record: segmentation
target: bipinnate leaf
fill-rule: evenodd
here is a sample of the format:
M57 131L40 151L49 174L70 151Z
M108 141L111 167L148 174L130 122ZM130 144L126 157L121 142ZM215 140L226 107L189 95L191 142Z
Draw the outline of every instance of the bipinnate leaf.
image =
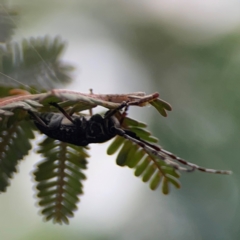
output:
M83 193L83 188L82 181L86 179L86 178L82 171L86 169L87 165L87 159L89 156L84 147L80 147L54 140L50 138L46 138L43 142L39 144L40 147L38 153L42 154L44 158L36 167L34 174L36 182L37 196L40 199L39 204L42 209L42 213L45 217L45 220L53 220L53 222L61 224L63 223L68 224L69 220L69 217L73 217L73 213L77 208L77 203L79 200L79 195Z

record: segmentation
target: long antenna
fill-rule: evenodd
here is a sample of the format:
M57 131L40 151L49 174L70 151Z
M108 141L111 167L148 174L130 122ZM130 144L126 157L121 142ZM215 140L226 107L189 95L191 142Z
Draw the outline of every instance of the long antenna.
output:
M1 72L0 73L0 74L18 83L31 90L38 91L36 92L41 93L39 91L31 87L30 86L23 83L5 74Z

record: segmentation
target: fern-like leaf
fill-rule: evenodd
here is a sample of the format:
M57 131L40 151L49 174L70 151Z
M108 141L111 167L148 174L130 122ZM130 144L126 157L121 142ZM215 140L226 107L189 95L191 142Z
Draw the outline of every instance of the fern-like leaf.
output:
M69 83L71 80L70 72L74 69L72 66L64 64L60 59L60 57L65 47L65 43L59 38L49 39L51 38L47 36L43 38L32 38L28 40L23 40L21 44L13 43L8 43L4 45L0 46L0 72L3 74L0 74L0 83L8 86L12 86L27 85L34 86L41 90L42 89L50 89L59 84ZM18 80L13 82L13 79Z
M34 135L30 124L25 121L20 121L22 122L16 121L14 123L12 119L13 123L9 124L3 121L1 122L0 133L0 154L1 152L0 159L0 192L4 192L9 184L14 172L17 172L17 166L20 160L21 160L27 155L29 151L32 147L29 139L34 139Z
M80 147L61 142L48 138L46 138L40 145L38 152L44 156L44 159L37 165L37 169L34 173L35 179L37 183L36 187L38 191L37 197L40 198L39 205L43 208L42 213L45 217L45 220L53 220L54 223L68 223L68 218L73 216L73 211L77 209L77 203L79 200L79 195L83 193L82 187L83 189L82 181L86 178L82 171L86 169L88 155L86 152L84 147Z
M114 154L115 152L119 150L118 156L116 161L119 166L127 166L135 169L135 176L142 177L143 182L150 182L150 188L153 190L157 189L161 182L162 184L162 191L165 195L169 193L169 183L173 185L177 188L180 188L180 184L177 178L181 177L180 176L173 167L166 164L165 162L155 158L155 157L148 153L142 148L138 145L129 140L122 138L124 137L117 136L109 147L107 153L110 155ZM128 129L136 133L142 139L146 141L153 142L157 142L157 139L154 137L145 129L146 125L135 120L129 118L125 118L123 126Z

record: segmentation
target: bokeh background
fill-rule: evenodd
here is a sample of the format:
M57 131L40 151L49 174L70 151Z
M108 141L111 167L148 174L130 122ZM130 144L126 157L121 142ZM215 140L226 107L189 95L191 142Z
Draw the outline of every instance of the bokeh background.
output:
M164 148L194 163L211 168L234 170L234 175L224 176L196 172L189 174L184 172L181 177L182 186L181 190L171 189L169 196L164 196L160 190L153 192L138 178L134 177L132 170L115 165L115 158L106 155L107 144L91 146L91 157L84 190L78 210L68 226L60 226L44 222L38 214L39 209L36 205L32 173L34 164L41 158L32 152L19 166L19 173L15 175L7 192L0 195L0 239L7 240L53 240L77 239L92 240L98 239L133 240L157 239L180 240L236 240L240 238L239 178L240 143L240 2L232 0L217 1L213 0L178 0L174 1L164 0L155 1L151 0L106 0L98 1L76 0L60 1L13 0L6 3L20 11L20 18L14 37L16 41L33 36L60 36L69 44L62 59L75 66L74 81L68 88L87 93L91 87L95 93L121 93L139 91L150 93L158 91L163 99L171 103L173 110L167 118L163 118L152 108L130 109L129 115L147 123Z

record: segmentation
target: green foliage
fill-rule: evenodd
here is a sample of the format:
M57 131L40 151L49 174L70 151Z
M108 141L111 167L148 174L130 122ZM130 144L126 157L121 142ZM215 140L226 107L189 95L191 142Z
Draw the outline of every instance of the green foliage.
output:
M57 111L48 103L55 102L68 111L73 111L93 108L99 105L111 109L118 107L121 103L108 101L109 95L90 95L64 90L56 90L44 93L36 94L26 94L0 98L0 115L2 118L2 125L3 129L2 134L3 139L0 144L2 155L0 178L1 191L5 191L13 172L16 172L17 163L26 155L31 148L29 140L34 137L33 132L35 129L26 111L39 112L48 112ZM82 180L86 178L82 171L86 168L88 155L85 148L81 147L75 146L45 137L44 141L40 143L38 152L43 156L43 160L37 164L34 174L36 182L37 195L42 212L46 220L53 220L54 223L68 223L68 219L73 216L73 211L77 209L77 204L80 196L83 192ZM168 166L162 161L158 160L139 146L132 142L121 137L117 137L109 149L107 153L112 154L122 146L117 158L117 164L121 166L126 165L131 168L135 168L135 176L141 176L144 182L150 181L150 188L155 190L162 180L162 188L164 195L169 192L168 184L171 183L177 187L181 187L176 179L179 176L173 167ZM145 129L147 125L130 118L125 118L122 127L136 133L142 139L149 142L157 142L158 140L154 137ZM155 99L150 102L158 111L164 115L170 108L168 104L159 99ZM123 96L136 102L140 97L131 94ZM9 88L4 87L0 90L0 94ZM121 118L123 115L117 112L116 117ZM12 141L11 135L19 136ZM151 96L159 96L155 94ZM110 99L115 96L113 94ZM6 148L8 152L4 151Z
M108 109L115 109L120 106L122 102L128 101L134 106L144 106L149 103L163 116L167 117L167 111L171 111L171 106L166 102L158 98L158 93L147 96L143 93L135 93L118 95L86 94L65 90L46 90L55 86L59 83L66 83L71 81L70 72L73 68L62 63L60 57L65 45L58 37L52 40L49 37L23 40L21 44L9 43L0 46L0 82L5 85L0 87L0 118L1 123L0 148L0 191L4 192L17 169L18 164L28 153L31 148L29 140L34 138L35 127L29 117L28 111L35 112L52 112L57 110L48 103L56 102L67 112L81 115L81 110L90 110L95 107L102 106ZM83 172L86 168L88 155L87 148L75 146L46 137L39 145L38 153L44 158L37 164L34 174L36 182L37 196L45 220L51 220L55 223L68 223L69 219L77 208L77 204L80 200L79 196L83 193L83 182L86 178ZM149 182L150 189L155 190L161 185L162 192L168 195L171 185L180 188L179 175L175 167L163 152L159 151L158 157L154 152L154 146L151 150L144 148L144 142L139 141L139 144L121 136L117 136L109 147L107 153L111 155L119 150L116 161L118 166L127 166L135 170L134 175L142 178L142 182ZM153 136L146 129L147 125L136 120L129 118L117 111L115 115L121 123L121 128L132 132L147 143L157 143L158 139ZM21 81L21 88L30 88L33 94L19 91L20 95L9 96L9 91L15 86L19 87L16 80L14 86L12 79ZM119 120L124 117L123 123Z
M85 175L81 172L86 168L88 155L83 147L79 147L48 138L46 138L43 142L39 144L40 149L37 151L45 157L36 167L37 168L34 173L35 179L37 183L36 187L38 191L37 197L40 199L39 204L43 209L42 213L47 221L52 219L54 223L68 223L68 218L73 216L73 211L77 209L76 205L79 200L79 195L83 193L82 187L83 189L82 181L86 179Z
M19 84L30 86L34 86L39 89L49 89L53 88L56 84L60 84L69 83L71 80L70 73L73 69L73 67L69 65L64 64L60 59L62 53L65 47L65 43L58 37L52 39L47 36L46 37L32 38L28 40L24 39L20 44L10 42L4 45L0 46L0 82L8 86L19 86ZM16 82L16 80L20 82Z
M180 188L180 182L176 179L180 177L173 167L167 165L165 162L158 159L151 155L141 148L135 143L129 140L123 138L119 136L117 136L108 148L107 152L110 156L115 153L119 150L118 155L116 161L117 165L122 166L127 166L131 168L135 169L135 177L142 177L142 182L149 182L150 187L152 190L156 190L162 181L162 191L165 195L169 193L169 182L177 188ZM128 129L134 132L142 139L149 142L156 142L159 140L154 137L145 129L146 125L130 118L125 118L123 125L125 129Z
M8 124L1 124L0 131L0 170L0 192L5 192L7 187L9 184L14 172L17 172L17 167L19 163L28 153L31 147L30 139L34 139L34 135L29 123L25 121L15 121L14 123Z

